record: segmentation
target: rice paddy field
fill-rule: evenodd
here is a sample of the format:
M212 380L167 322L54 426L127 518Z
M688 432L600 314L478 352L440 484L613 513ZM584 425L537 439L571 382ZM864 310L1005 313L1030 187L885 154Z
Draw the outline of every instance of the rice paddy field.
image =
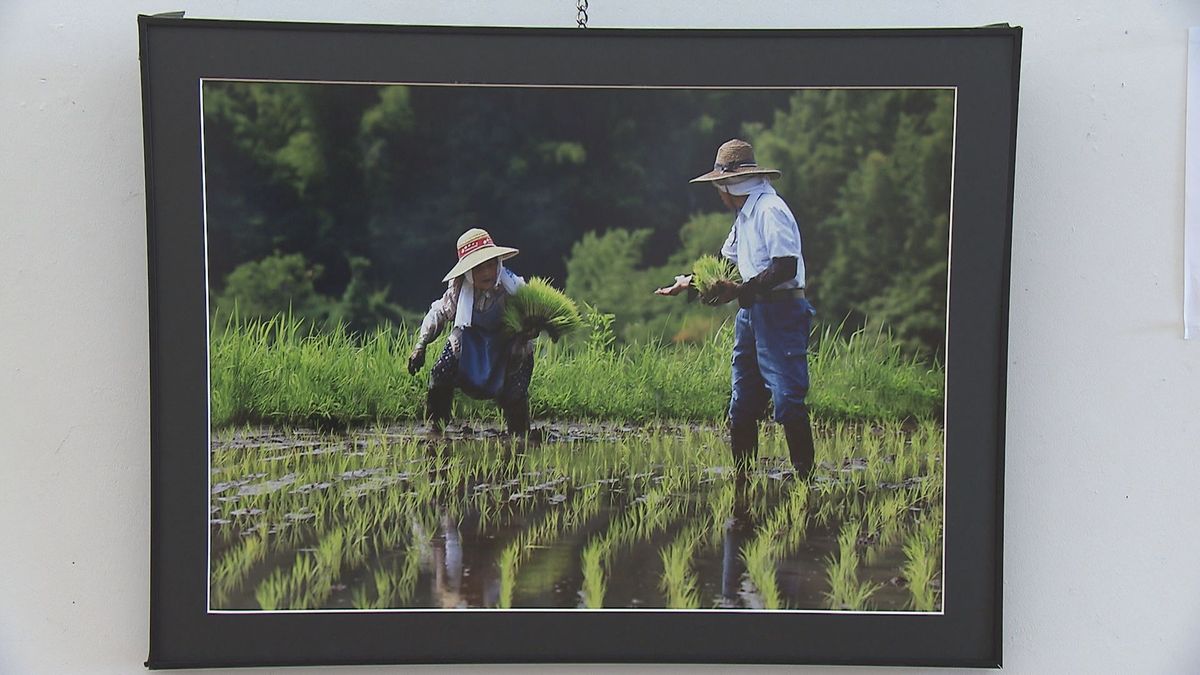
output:
M932 612L941 610L944 436L939 417L942 374L901 358L882 335L823 340L811 355L817 468L807 482L791 472L782 430L768 422L762 428L758 463L745 474L733 471L721 417L728 394L728 350L721 337L700 346L616 348L601 330L574 344L540 345L532 393L537 434L513 438L501 432L487 403L458 398L455 427L433 435L416 419L426 378L402 374L407 348L401 336L382 332L356 343L329 332L306 337L277 321L217 332L213 340L213 430L210 469L210 607L230 611L337 609L478 608L623 608L902 611Z

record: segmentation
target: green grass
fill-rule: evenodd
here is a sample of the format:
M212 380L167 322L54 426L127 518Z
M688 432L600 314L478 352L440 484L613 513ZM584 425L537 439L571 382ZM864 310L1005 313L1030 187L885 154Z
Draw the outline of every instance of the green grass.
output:
M413 377L405 369L413 343L412 330L384 328L360 337L341 328L314 333L300 320L281 315L265 321L232 321L214 328L210 339L212 426L222 428L249 422L281 425L343 427L416 420L422 416L429 369L444 345L444 336L429 346L425 368ZM584 319L595 328L586 340L554 343L539 340L530 395L533 414L537 419L615 420L642 423L657 420L683 420L717 423L723 420L729 400L732 326L725 323L708 341L689 345L638 344L614 345L605 323L589 316ZM830 329L815 339L809 355L811 387L807 403L816 418L826 420L928 420L940 416L943 396L943 371L904 356L899 344L884 332L858 332L845 339ZM500 420L494 403L456 397L456 419Z

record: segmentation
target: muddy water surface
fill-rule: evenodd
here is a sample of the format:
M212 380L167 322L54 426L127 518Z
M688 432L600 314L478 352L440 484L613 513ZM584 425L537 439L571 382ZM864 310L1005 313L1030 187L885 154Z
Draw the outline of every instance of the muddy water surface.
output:
M729 467L722 430L690 426L645 428L547 424L535 440L511 439L486 428L458 428L437 439L416 428L337 434L262 429L217 435L211 452L211 606L219 610L454 608L675 608L927 610L930 596L940 605L940 569L925 578L913 572L904 544L931 531L931 518L940 518L940 464L923 456L932 452L908 432L850 428L818 435L818 472L807 482L798 481L787 466L782 439L766 428L758 466L741 476ZM915 599L914 583L921 582L925 600ZM936 549L925 557L941 560Z

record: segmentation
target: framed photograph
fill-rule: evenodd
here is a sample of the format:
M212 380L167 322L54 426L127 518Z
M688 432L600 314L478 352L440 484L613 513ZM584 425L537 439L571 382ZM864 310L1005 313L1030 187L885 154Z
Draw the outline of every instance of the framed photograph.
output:
M149 265L152 485L150 668L468 662L676 662L1000 666L1007 310L1020 29L790 30L643 30L466 28L250 22L141 17Z

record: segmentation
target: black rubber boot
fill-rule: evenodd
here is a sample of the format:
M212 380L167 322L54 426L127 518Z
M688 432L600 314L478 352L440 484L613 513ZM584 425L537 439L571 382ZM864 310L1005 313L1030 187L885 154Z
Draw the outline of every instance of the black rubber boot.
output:
M743 473L749 471L757 457L758 447L758 426L756 422L749 423L730 423L730 441L733 461L737 470Z
M454 390L448 387L429 387L427 395L425 416L434 430L441 431L449 421L450 417Z
M524 435L529 433L530 429L530 412L528 399L524 399L516 402L509 402L503 405L502 409L507 427L510 434L515 435Z
M815 458L815 447L807 408L803 406L801 414L783 424L791 461L799 478L803 480L809 478L813 470Z

